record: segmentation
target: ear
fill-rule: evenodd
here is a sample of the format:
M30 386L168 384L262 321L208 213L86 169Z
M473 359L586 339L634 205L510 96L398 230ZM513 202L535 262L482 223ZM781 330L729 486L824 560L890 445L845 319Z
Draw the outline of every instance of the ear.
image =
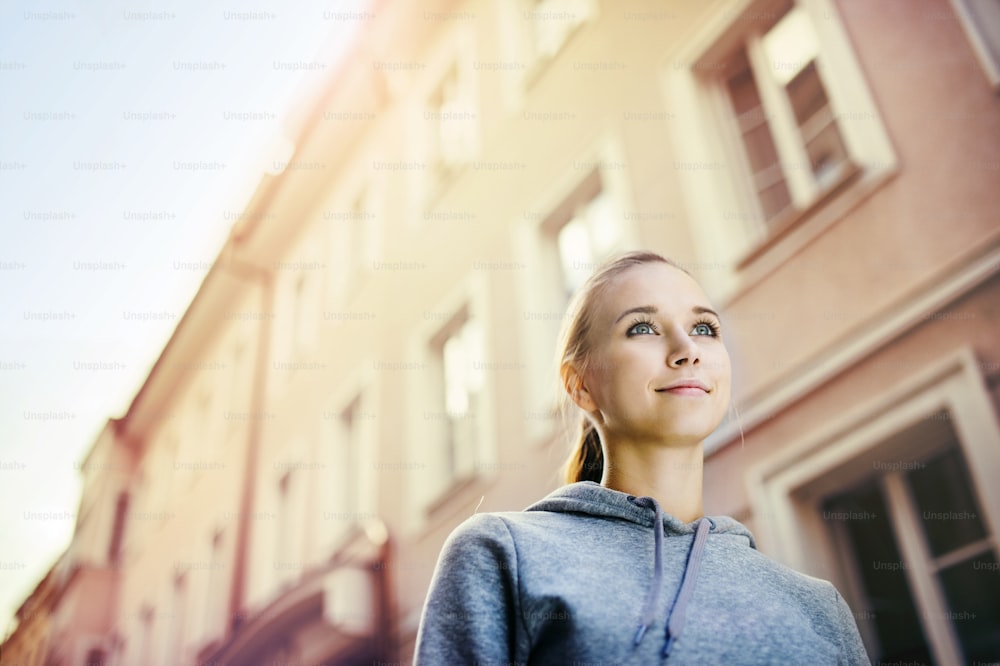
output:
M563 383L564 389L576 405L589 414L597 410L597 406L585 384L582 376L574 365L566 361L560 369L560 373Z

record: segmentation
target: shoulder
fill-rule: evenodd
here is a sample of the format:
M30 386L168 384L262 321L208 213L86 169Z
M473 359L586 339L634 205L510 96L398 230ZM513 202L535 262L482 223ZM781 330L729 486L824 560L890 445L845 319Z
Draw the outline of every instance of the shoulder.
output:
M501 513L475 513L464 520L453 529L447 538L444 545L445 549L481 545L509 543L512 537Z
M840 597L836 587L828 580L801 572L757 550L751 550L750 555L756 562L755 568L759 576L768 586L789 596L805 611L814 616L828 616L835 613Z
M476 513L465 519L452 530L443 546L444 551L507 551L514 553L524 550L534 552L537 546L554 546L571 538L575 532L573 526L580 520L579 516L540 511L501 511Z

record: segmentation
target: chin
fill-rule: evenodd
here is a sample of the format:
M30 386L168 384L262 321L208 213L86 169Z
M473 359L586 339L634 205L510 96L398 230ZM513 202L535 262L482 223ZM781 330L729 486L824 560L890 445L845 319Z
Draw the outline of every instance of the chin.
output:
M659 430L664 431L704 438L713 432L721 422L723 416L714 410L702 409L695 410L689 409L687 410L672 410L658 413L654 419Z

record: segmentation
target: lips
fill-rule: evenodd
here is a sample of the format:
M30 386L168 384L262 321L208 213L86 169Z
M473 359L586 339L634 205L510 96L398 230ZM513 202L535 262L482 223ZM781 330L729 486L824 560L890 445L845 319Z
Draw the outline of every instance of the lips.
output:
M700 381L695 379L683 379L666 386L655 389L656 392L667 392L678 395L702 395L711 392L707 385Z

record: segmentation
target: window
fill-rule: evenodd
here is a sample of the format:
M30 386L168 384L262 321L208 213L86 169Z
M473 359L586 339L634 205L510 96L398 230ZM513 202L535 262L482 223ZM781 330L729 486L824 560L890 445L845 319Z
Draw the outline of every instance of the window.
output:
M671 124L672 177L678 181L690 218L698 222L689 226L700 260L725 269L709 271L702 277L709 295L721 303L784 262L881 185L896 168L896 157L835 3L828 0L748 0L738 12L710 12L692 36L673 53L663 78L667 103L690 121Z
M431 342L435 371L439 376L439 389L437 393L438 411L426 415L440 422L439 456L438 461L442 464L440 480L443 486L448 486L474 474L478 463L477 420L484 380L482 366L484 360L482 334L479 322L469 316L469 310L465 305Z
M244 401L248 390L246 376L251 360L246 353L246 344L242 340L234 344L231 356L232 360L229 375L229 382L228 393L229 399L227 440L231 440L236 432L244 421L241 415L249 410L244 407Z
M425 208L429 208L462 167L471 161L478 150L478 120L474 81L471 63L462 58L455 57L449 61L427 98L422 115L425 157L428 172L425 187Z
M340 423L342 436L341 441L339 461L340 478L337 486L340 491L340 507L350 518L350 522L355 522L360 508L359 486L362 420L364 416L361 409L361 396L358 396L340 413Z
M408 398L405 406L407 427L406 458L397 462L390 459L380 475L392 475L406 485L405 530L417 535L446 516L448 508L467 501L492 479L497 456L494 408L495 370L515 369L501 359L490 359L492 325L487 271L474 270L467 274L437 302L426 307L423 318L415 324L397 370L395 361L380 363L384 372L400 372L393 380L405 382Z
M952 0L953 6L967 33L989 81L995 90L1000 92L1000 4L995 0Z
M204 371L201 388L195 394L188 434L183 451L184 455L177 467L187 478L189 485L193 485L200 477L202 473L201 466L195 463L202 461L208 462L217 458L221 447L217 428L217 420L210 383L215 378L211 376L210 371Z
M317 461L322 464L323 475L318 488L321 497L322 519L319 523L322 537L317 544L321 551L315 555L323 560L340 547L353 526L359 523L367 504L364 497L367 471L362 462L368 456L363 446L369 441L366 431L373 416L363 408L365 397L362 392L356 392L350 399L333 403L338 406L323 414L328 423Z
M543 65L558 53L574 31L589 19L596 15L596 3L592 0L522 0L522 19L526 27L528 61L535 63L536 68Z
M169 656L166 663L175 664L185 662L184 655L185 627L187 595L187 573L182 573L175 576L173 582L173 593L172 610L170 618L170 634L167 649Z
M179 446L177 434L171 431L166 433L158 440L153 440L153 450L147 452L142 476L146 483L148 491L145 497L146 504L142 511L152 514L149 521L151 527L161 523L168 516L174 489L174 480L178 473L175 466L178 461L178 450ZM154 519L159 516L159 523Z
M275 528L275 533L273 569L275 578L279 587L286 583L293 578L292 571L295 567L292 560L294 551L293 544L294 527L293 523L297 518L293 509L293 486L295 479L291 470L281 475L277 488L277 514Z
M826 515L857 517L837 525L851 554L848 562L855 567L862 606L869 611L862 616L871 626L869 651L873 661L950 661L942 655L962 654L961 662L988 661L1000 653L1000 636L994 630L1000 623L1000 581L996 535L989 534L960 446L952 440L944 450L923 461L901 467L826 501Z
M551 442L559 424L556 407L561 390L552 366L552 354L572 296L601 261L615 253L638 245L640 219L648 220L642 224L659 225L669 217L661 211L644 211L641 216L635 211L620 143L614 135L607 135L582 151L555 185L525 212L514 226L514 244L525 265L519 285L524 309L518 318L527 376L521 391L524 437L537 444ZM649 236L657 237L654 229Z
M154 653L153 648L155 613L152 607L148 605L144 605L139 613L140 629L140 638L138 646L138 650L139 658L137 663L148 664L156 663L153 657Z
M311 531L305 550L310 561L324 561L345 545L345 541L355 527L374 517L377 511L377 496L376 485L380 476L376 420L373 405L377 404L378 383L373 373L373 362L359 362L353 371L341 376L322 413L322 428L315 452L310 458L316 465L317 471L309 477L315 482L304 522L310 525Z
M352 297L377 256L375 249L375 204L373 200L373 183L366 178L358 185L345 210L334 212L328 215L332 221L331 234L333 265L331 291L337 302L344 303Z
M726 63L722 81L728 94L733 122L741 139L746 165L762 218L770 225L777 225L807 206L846 177L851 170L850 161L827 94L820 68L820 54L818 40L810 18L803 9L791 4L775 24L762 32L750 32Z
M120 561L121 551L128 512L129 496L127 492L120 492L117 497L115 505L112 530L108 548L108 561L111 566L117 566Z
M296 352L302 352L305 347L307 336L307 326L308 322L307 311L310 306L306 301L308 292L307 287L307 276L305 272L300 272L294 279L293 284L292 303L293 309L291 321L293 346Z
M407 223L415 228L431 217L427 214L446 197L448 188L480 151L479 109L477 73L474 64L477 60L475 27L467 22L459 22L452 25L442 34L434 51L429 54L424 71L415 76L413 92L406 109L407 135L405 168L410 172L406 181L411 208Z
M220 529L212 535L210 550L208 580L206 591L205 615L203 624L205 632L204 639L209 640L220 637L225 633L228 602L226 580L224 573L225 566L223 556L224 532Z
M913 378L885 388L880 397L837 417L814 435L772 454L748 480L756 495L753 512L759 545L796 569L833 580L852 607L872 662L975 663L994 659L1000 644L995 628L1000 622L1000 520L1000 493L993 482L992 471L1000 467L1000 452L990 443L1000 441L1000 423L972 352L964 349L950 358L925 366Z
M599 171L594 169L579 185L545 220L542 229L551 253L558 260L552 263L559 267L558 286L560 293L555 307L565 309L573 295L601 261L620 248L624 239L623 218L621 211L605 190Z

